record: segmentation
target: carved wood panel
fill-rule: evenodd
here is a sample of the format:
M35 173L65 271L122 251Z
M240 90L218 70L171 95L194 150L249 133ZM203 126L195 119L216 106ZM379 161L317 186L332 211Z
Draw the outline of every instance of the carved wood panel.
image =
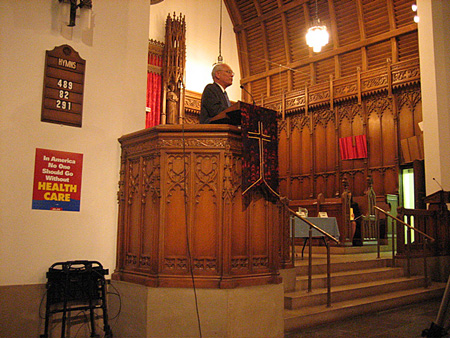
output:
M245 203L242 198L241 182L242 176L242 147L240 131L236 126L214 125L194 125L188 126L172 125L163 125L124 136L120 139L122 147L121 180L119 184L119 211L118 264L112 278L151 286L192 287L191 272L195 275L197 287L230 288L238 286L279 283L278 271L282 252L280 237L283 229L279 214L280 206L266 201L258 190L248 193Z

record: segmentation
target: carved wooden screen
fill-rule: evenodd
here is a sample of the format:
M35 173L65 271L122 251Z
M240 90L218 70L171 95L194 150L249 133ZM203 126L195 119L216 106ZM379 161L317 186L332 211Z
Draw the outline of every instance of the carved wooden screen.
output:
M412 155L407 159L402 153L401 141L422 137L418 122L422 121L420 88L417 84L419 64L417 59L412 61L360 73L358 77L349 78L345 81L341 80L334 80L326 87L319 85L309 87L294 98L287 96L281 105L275 101L265 103L272 109L285 107L285 120L280 120L279 134L280 192L292 201L316 199L319 193L323 193L325 198L338 198L343 190L341 181L344 177L348 178L350 190L354 196L363 196L366 188L366 177L370 174L373 178L375 193L381 198L386 194L398 194L398 173L400 164L406 163L418 158ZM367 141L367 157L348 160L343 160L339 154L339 139L364 135Z

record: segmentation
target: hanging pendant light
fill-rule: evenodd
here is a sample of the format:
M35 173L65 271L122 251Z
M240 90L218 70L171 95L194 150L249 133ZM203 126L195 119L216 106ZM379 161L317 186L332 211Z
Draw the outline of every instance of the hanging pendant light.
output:
M322 47L328 43L329 39L329 35L327 29L325 25L321 25L320 19L318 17L318 9L317 0L315 2L316 11L316 15L313 22L313 26L309 28L306 35L306 39L307 45L313 48L313 51L317 53L321 51Z
M219 54L217 60L217 62L213 64L213 66L223 63L223 58L221 54L222 36L222 0L218 0L220 1L220 21L219 38Z

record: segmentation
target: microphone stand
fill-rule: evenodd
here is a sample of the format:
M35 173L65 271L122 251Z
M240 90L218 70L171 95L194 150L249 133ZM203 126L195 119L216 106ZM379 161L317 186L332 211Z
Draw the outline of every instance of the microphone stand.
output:
M243 85L240 85L240 88L250 95L253 103L252 102L253 106L255 106L255 101L253 95L246 89L245 88Z

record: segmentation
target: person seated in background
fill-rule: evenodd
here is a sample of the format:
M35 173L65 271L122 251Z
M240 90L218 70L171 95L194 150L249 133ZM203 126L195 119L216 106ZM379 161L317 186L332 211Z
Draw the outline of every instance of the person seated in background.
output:
M211 74L214 82L207 85L202 93L201 104L201 109L199 118L199 122L202 124L210 123L210 119L229 107L232 106L226 92L226 88L232 85L234 74L230 66L224 63L219 63L214 66Z
M363 245L361 229L362 215L359 206L356 202L352 201L351 204L350 222L351 228L351 235L352 245L355 246L361 246Z

